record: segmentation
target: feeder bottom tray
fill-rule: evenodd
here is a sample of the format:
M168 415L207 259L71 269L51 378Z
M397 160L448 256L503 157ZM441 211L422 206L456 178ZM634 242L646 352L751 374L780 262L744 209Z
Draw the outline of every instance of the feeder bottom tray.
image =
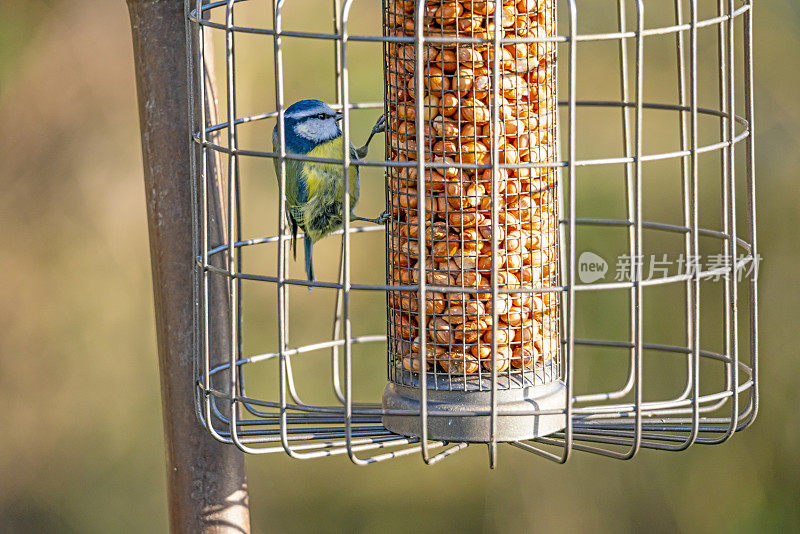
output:
M466 381L454 380L449 383L447 377L429 375L427 396L428 412L428 438L442 441L486 443L490 441L490 429L491 423L489 415L471 415L475 413L487 413L491 411L491 382L485 379L472 378ZM498 377L496 393L497 401L497 441L514 441L531 439L548 435L563 429L567 425L564 413L530 415L526 413L536 410L564 410L566 406L566 385L561 381L534 385L528 378L523 382L518 378ZM421 437L420 405L420 388L389 382L384 390L382 404L384 411L402 410L414 412L418 415L383 415L382 420L385 427L395 433L407 436ZM419 385L419 376L415 373L411 381L404 382Z

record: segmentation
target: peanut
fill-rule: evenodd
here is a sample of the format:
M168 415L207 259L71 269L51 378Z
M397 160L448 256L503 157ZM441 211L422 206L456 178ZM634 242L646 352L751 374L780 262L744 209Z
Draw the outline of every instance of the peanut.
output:
M510 348L506 345L498 345L497 349L497 353L495 356L495 369L499 372L506 371L509 367L512 354ZM488 358L482 359L481 362L484 368L488 371L492 371L492 365L491 356Z
M538 350L533 344L525 344L525 345L515 348L512 353L511 365L515 368L529 368L533 366L541 356Z
M444 371L448 373L461 375L466 374L472 374L477 372L479 366L477 358L471 354L458 351L453 351L448 355L438 360L438 362Z

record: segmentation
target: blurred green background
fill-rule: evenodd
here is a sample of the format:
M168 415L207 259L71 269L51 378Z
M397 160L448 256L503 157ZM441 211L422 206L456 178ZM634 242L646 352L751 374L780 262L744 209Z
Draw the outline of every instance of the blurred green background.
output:
M162 429L135 88L126 5L99 0L0 2L0 226L7 241L0 261L0 532L160 532L167 529ZM499 468L490 472L484 448L472 447L435 467L425 467L417 456L357 469L345 457L294 462L283 455L248 458L253 532L566 531L566 532L800 532L800 423L796 332L800 306L797 272L800 205L796 183L800 152L800 6L792 0L758 3L756 12L757 164L760 250L765 259L760 270L761 410L754 427L718 447L696 446L683 454L644 451L625 463L577 452L564 467L508 447L501 448ZM332 98L331 47L318 43L287 44L287 99ZM240 116L266 111L274 105L270 40L249 36L240 38ZM243 172L247 237L274 233L274 181L267 161L244 161ZM585 216L620 216L621 169L580 172L579 212ZM645 211L655 221L678 222L676 164L645 166ZM248 353L274 350L274 291L260 286L250 288L245 302ZM681 343L680 290L645 295L647 341ZM671 38L654 38L647 46L645 91L652 101L674 101L674 52ZM579 93L614 98L615 47L610 44L581 50ZM625 336L625 299L579 302L583 338ZM379 100L380 50L354 44L351 57L353 101ZM582 156L618 153L618 114L585 113ZM578 355L580 392L611 387L619 381L620 360ZM354 239L354 276L360 281L383 279L380 236ZM286 28L324 31L330 26L328 3L320 0L290 2ZM384 362L378 349L356 352L361 400L375 400L385 378ZM298 314L333 295L297 291L292 344L320 340L309 332L297 332L298 324L328 332L329 312L302 318ZM675 117L646 117L646 151L666 150L676 142ZM719 227L717 156L704 161L704 225ZM614 1L584 2L581 31L609 31ZM381 298L355 299L354 312L362 320L354 334L381 332ZM719 293L710 287L704 302L704 347L719 345ZM377 2L357 1L353 14L353 32L374 33L379 20ZM360 214L379 213L383 193L379 175L366 173ZM317 269L324 279L334 277L335 239L321 245ZM578 248L616 251L616 236L581 234ZM272 124L257 124L243 134L243 143L264 150ZM700 104L714 107L716 94L714 71L702 71ZM239 22L262 24L269 18L265 2L242 9ZM251 271L270 272L272 251L254 251L245 258ZM669 394L666 377L679 371L656 368L647 376L657 394ZM667 2L648 2L648 27L665 23ZM354 137L365 135L376 114L372 110L355 113ZM716 53L714 34L701 38L701 56L712 61ZM307 377L320 367L328 372L322 358L298 364ZM656 251L677 245L654 235L647 246ZM313 399L324 379L315 377L302 385ZM700 123L706 141L717 134L718 122ZM707 15L717 3L701 1ZM588 134L608 127L607 137Z

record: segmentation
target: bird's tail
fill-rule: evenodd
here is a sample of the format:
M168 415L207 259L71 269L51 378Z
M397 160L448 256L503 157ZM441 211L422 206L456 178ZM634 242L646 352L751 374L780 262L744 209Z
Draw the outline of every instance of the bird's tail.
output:
M296 252L297 248L296 245L297 241L298 225L295 219L290 216L292 236L291 237L291 243L293 254L293 259L297 260L296 259Z
M307 277L309 281L315 281L313 270L313 243L311 239L307 236L304 237L305 257L305 265ZM311 291L311 287L309 287L309 291Z

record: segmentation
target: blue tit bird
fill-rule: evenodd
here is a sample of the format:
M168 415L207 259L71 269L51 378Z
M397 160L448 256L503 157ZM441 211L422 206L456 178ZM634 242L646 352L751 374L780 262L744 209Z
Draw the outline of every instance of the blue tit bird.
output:
M342 202L344 191L343 166L338 163L324 163L286 159L286 211L292 234L292 245L295 259L298 227L304 232L305 268L309 282L314 280L312 251L315 243L341 226L343 221ZM320 100L301 100L286 109L284 116L285 149L287 154L341 160L343 156L343 145L342 132L338 123L342 115ZM352 164L349 168L350 219L383 224L387 218L385 213L373 220L355 216L352 211L359 200L359 173L357 163L367 155L369 144L375 134L385 131L383 115L377 122L364 146L358 149L351 143L349 149ZM279 132L277 124L273 131L273 151L279 152ZM274 159L276 174L280 176L279 159Z

